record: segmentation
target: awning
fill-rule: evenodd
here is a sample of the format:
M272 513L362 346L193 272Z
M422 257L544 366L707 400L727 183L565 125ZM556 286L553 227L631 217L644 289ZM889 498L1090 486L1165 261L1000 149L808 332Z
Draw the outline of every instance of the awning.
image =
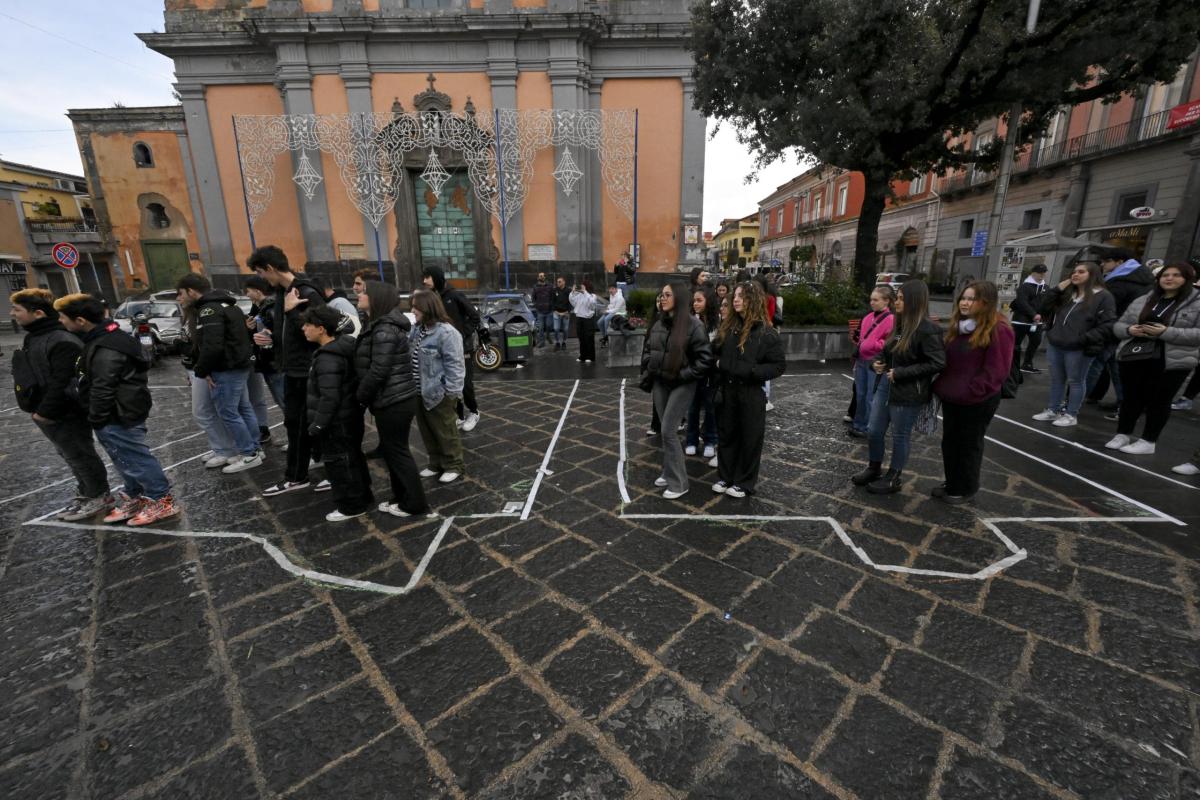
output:
M1091 240L1064 236L1052 229L1048 229L1023 236L1009 239L1005 241L1005 245L1013 246L1017 245L1036 246L1044 246L1049 245L1062 249L1077 249L1096 244Z

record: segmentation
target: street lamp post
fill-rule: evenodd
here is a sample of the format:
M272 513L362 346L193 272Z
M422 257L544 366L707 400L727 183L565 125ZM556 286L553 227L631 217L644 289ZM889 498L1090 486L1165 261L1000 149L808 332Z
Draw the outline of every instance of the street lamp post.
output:
M1006 197L1012 175L1018 129L1023 111L1023 104L1017 101L1010 110L1008 126L994 189L993 205L989 216L984 266L984 275L988 280L997 281L1003 249L1003 243L1001 239L1001 226ZM1029 0L1026 24L1026 34L1032 34L1035 30L1039 14L1041 0Z

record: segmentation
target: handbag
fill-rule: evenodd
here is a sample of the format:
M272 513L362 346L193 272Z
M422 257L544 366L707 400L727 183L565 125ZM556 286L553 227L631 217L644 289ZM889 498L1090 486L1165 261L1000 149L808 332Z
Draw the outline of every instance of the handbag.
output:
M1117 358L1118 362L1133 362L1144 361L1163 358L1165 351L1165 347L1161 339L1145 337L1133 337L1119 352Z
M931 435L937 431L938 423L938 417L940 410L940 401L935 395L918 413L913 425L913 431L918 434L923 435Z

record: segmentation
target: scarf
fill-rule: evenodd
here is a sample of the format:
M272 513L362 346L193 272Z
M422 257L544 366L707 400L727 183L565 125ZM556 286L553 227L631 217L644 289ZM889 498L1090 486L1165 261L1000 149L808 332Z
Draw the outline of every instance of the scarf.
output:
M965 319L961 319L958 324L959 333L963 335L968 335L977 329L977 322L972 318L967 318Z

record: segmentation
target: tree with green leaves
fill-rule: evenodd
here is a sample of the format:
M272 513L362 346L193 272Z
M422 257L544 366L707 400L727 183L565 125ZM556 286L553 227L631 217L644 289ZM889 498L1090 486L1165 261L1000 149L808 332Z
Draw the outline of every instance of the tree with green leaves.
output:
M864 173L866 187L856 238L855 279L864 286L873 281L879 226L892 179L976 162L985 167L995 166L1005 142L1000 138L974 153L961 140L984 120L1006 115L1017 102L1025 109L1016 134L1021 145L1044 132L1058 108L1097 99L1109 101L1158 81L1171 80L1200 42L1200 3L1195 0L1062 0L1042 5L1038 25L1031 35L1024 28L1029 0L700 0L692 10L696 108L709 116L732 123L763 166L796 147L826 164Z

